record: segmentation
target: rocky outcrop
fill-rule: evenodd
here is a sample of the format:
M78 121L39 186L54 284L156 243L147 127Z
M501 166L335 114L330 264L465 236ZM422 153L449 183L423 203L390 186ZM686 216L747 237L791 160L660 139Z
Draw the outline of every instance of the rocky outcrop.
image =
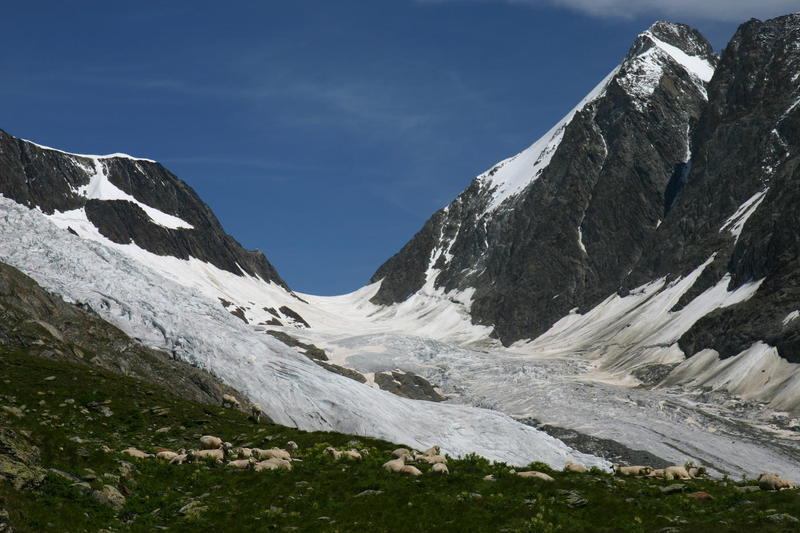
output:
M371 281L383 280L373 303L388 304L402 301L428 283L444 291L475 289L470 312L474 323L493 326L495 335L507 344L519 339L536 337L573 308L589 309L617 290L645 252L664 217L665 208L677 194L688 158L690 133L706 107L706 86L717 60L709 43L688 26L659 22L639 36L622 63L579 107L532 147L479 176L456 200L431 218L420 232L396 255L379 268Z
M781 357L800 364L800 321L791 317L800 307L800 121L800 15L791 15L764 22L753 19L741 26L722 55L722 59L709 88L709 104L695 129L691 167L685 187L659 231L652 235L647 250L625 286L630 287L663 276L674 277L690 271L716 253L714 261L679 305L686 303L729 273L729 291L753 280L763 280L758 292L749 300L714 312L697 322L680 340L681 348L689 355L707 347L717 350L723 358L736 355L760 340L777 347Z

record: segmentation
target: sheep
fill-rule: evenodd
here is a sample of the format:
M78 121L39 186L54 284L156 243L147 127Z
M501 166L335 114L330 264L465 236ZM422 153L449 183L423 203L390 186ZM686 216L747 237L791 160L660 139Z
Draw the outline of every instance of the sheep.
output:
M414 456L413 455L411 451L405 448L398 448L392 452L393 457L398 458L404 457L406 456L410 458Z
M383 464L382 467L388 471L398 473L396 472L401 472L403 467L406 466L404 459L405 456L401 456L401 457L391 460Z
M447 460L444 456L438 455L433 455L429 456L423 456L423 460L430 464L447 464Z
M240 402L233 396L229 394L223 394L222 399L222 406L230 408L240 408L241 406Z
M329 447L325 448L324 452L332 457L336 461L340 460L341 456L342 456L342 452L332 447Z
M564 467L564 471L572 472L583 473L587 472L587 468L584 465L567 461Z
M142 451L134 447L129 447L121 452L135 458L141 459L154 457L153 455Z
M539 472L535 471L526 471L522 472L516 472L516 475L526 478L531 478L540 479L549 482L553 482L554 478L544 473Z
M229 467L241 469L246 469L251 468L256 461L252 458L248 459L242 459L230 461L226 464Z
M236 457L239 459L247 459L252 457L253 453L251 448L241 447L236 448L232 448L230 451L231 455Z
M688 468L689 475L693 478L708 477L707 469L703 466L695 467L693 466Z
M422 451L422 455L429 456L433 456L440 455L441 449L440 451L440 446L436 445L428 449L423 452Z
M767 491L771 491L791 489L797 489L796 485L792 482L779 476L777 473L761 473L757 479L759 487L763 490Z
M278 469L292 470L292 465L290 461L285 460L277 458L271 458L266 460L254 463L253 469L257 472L268 470L280 470Z
M434 463L431 469L431 473L441 474L445 475L449 475L449 471L448 467L444 464L440 463L436 463L435 465Z
M256 403L251 405L251 409L250 418L255 424L259 424L261 419L262 413L262 409L260 405Z
M265 450L257 448L253 448L251 451L253 455L254 455L261 459L266 459L275 458L282 459L287 461L291 461L291 456L289 452L285 450L277 448L273 448Z
M664 469L663 476L664 480L687 480L692 479L687 470L686 466L671 466Z
M298 449L299 447L297 443L293 441L288 441L286 444L286 446L289 450L294 451Z
M171 461L181 453L178 453L167 450L163 450L165 451L161 451L156 454L156 458L168 461Z
M214 449L218 449L222 447L224 442L221 438L209 435L205 435L199 439L203 449L210 450Z
M189 459L189 457L188 453L183 453L177 455L169 461L169 464L174 464L181 465Z
M189 454L188 453L188 458L193 461L199 459L204 460L208 459L212 459L217 462L221 464L224 460L226 455L226 448L220 448L217 449L191 450Z
M622 466L618 464L613 464L612 467L614 470L615 474L619 474L627 476L648 476L654 469L650 466Z
M663 478L664 476L664 469L653 469L649 475L648 473L648 477Z
M362 459L361 454L356 450L351 449L349 450L345 450L341 452L341 457L351 461L358 461Z
M422 475L421 471L415 467L410 465L402 465L404 466L395 472L402 473L406 473L416 477Z

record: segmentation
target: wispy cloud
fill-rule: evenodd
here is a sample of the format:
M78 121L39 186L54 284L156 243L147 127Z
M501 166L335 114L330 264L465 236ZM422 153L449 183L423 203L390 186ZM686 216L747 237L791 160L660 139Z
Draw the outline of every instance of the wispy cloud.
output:
M552 6L563 7L594 16L613 18L630 18L649 15L655 16L684 17L726 21L743 21L753 17L762 19L800 11L797 0L416 0L423 3L478 2L498 2L534 6Z

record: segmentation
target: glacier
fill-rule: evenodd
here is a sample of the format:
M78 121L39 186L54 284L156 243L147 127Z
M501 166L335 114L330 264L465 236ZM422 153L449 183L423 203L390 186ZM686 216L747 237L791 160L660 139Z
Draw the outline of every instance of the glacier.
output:
M276 422L309 430L326 430L376 437L422 449L438 443L446 453L458 456L473 453L519 466L539 460L559 468L567 459L607 469L610 465L605 460L572 450L561 441L498 412L464 405L407 400L326 371L278 341L254 329L231 315L216 301L193 288L173 282L119 250L96 241L81 238L57 226L38 210L30 210L8 199L0 197L0 259L24 272L49 290L73 302L88 304L95 312L143 344L160 349L216 375L255 402Z

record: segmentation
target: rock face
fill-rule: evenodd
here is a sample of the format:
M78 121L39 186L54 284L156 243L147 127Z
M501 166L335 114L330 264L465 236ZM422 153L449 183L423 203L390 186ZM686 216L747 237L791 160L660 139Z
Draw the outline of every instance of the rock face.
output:
M615 293L622 293L663 277L670 281L687 274L713 256L713 260L676 308L680 308L729 275L728 291L754 280L763 280L753 298L706 315L681 337L679 345L687 356L709 347L724 357L735 356L759 340L776 347L782 358L800 362L800 180L800 14L764 21L752 20L742 25L718 61L701 35L685 26L660 22L639 36L621 65L572 113L532 147L479 176L451 205L436 213L399 253L378 269L372 280L383 282L373 302L386 305L404 300L419 290L472 291L472 322L494 327L494 334L505 344L538 336L573 309L583 313Z
M0 131L0 194L32 208L37 207L47 214L61 213L65 217L88 221L107 239L120 244L134 243L143 249L155 254L186 259L193 257L238 275L245 273L258 276L286 288L286 284L261 252L244 250L238 242L225 232L211 210L190 187L157 162L118 154L110 156L81 156L43 147ZM86 230L75 226L69 227L78 234Z
M574 111L530 148L479 176L455 201L432 217L420 232L395 256L377 270L372 281L384 280L373 302L386 305L406 299L430 280L446 291L475 289L471 310L474 323L494 326L496 335L505 343L536 336L573 308L590 308L616 290L641 256L664 216L670 182L684 171L689 152L689 134L706 106L706 84L717 61L708 42L695 31L685 26L661 22L639 36L622 63Z

